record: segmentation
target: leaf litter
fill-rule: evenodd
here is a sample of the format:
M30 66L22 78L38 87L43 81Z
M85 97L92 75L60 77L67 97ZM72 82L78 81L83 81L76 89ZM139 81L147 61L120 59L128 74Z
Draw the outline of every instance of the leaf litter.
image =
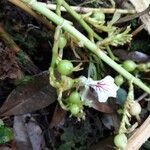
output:
M56 99L56 93L54 89L50 86L48 76L48 72L44 72L37 75L32 78L31 82L25 85L21 85L12 91L3 105L0 109L0 116L7 116L16 115L20 115L35 111L43 108L49 105L55 101Z

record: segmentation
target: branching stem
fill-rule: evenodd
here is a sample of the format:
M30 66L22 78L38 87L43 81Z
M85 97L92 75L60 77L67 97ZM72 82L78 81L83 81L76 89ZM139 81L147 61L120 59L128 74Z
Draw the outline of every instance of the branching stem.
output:
M85 36L76 29L65 20L61 17L55 14L55 13L41 5L37 2L34 2L30 7L39 13L46 17L50 20L56 24L61 26L62 28L63 29L69 33L83 43L83 47L84 46L92 52L94 53L105 62L120 74L126 78L126 79L131 80L132 80L134 84L135 84L145 91L150 94L150 88L146 85L139 79L135 77L123 68L109 57L102 51L98 48L96 44L92 42ZM30 0L21 0L27 4L29 4Z

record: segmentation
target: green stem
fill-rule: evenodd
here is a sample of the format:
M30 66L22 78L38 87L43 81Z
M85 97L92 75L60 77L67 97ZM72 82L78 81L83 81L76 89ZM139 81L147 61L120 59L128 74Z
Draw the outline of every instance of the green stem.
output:
M89 38L92 39L93 35L97 40L101 40L102 38L94 32L90 26L83 20L82 16L75 12L77 11L74 10L63 0L62 4L67 11L68 12L77 20L88 33L89 34Z
M124 9L110 8L100 8L102 7L98 8L83 7L81 7L81 5L79 6L70 6L71 8L77 12L81 13L84 14L82 13L97 12L102 12L106 14L114 14L116 11L121 14L135 14L136 12L136 10L132 9ZM48 4L41 2L42 5L45 5L48 9L52 10L56 10L56 5L54 4ZM66 12L66 9L63 7L61 7L61 11Z
M82 15L83 19L87 22L94 27L100 31L98 32L103 32L101 31L106 32L110 32L112 29L112 27L106 26L102 24L99 24L94 21L88 16Z
M107 48L107 51L111 59L115 61L118 61L118 58L114 56L113 52L112 51L109 46L105 47Z
M61 16L61 9L62 1L64 0L57 0L56 10L56 14L59 16Z
M58 88L60 86L59 81L58 83L55 77L54 70L55 70L55 66L57 62L59 56L58 55L58 51L59 39L61 32L61 27L58 25L55 30L54 38L54 42L52 50L52 56L51 65L49 69L50 74L49 79L50 77L50 83L53 87ZM61 13L60 9L61 5L62 0L61 2L61 0L57 0L57 5L56 12L60 17Z
M34 3L32 3L31 7L39 13L46 17L56 24L61 26L62 28L63 29L68 32L75 37L80 41L81 41L84 46L92 52L94 53L105 62L120 74L126 78L126 79L131 80L132 80L134 84L135 84L145 91L150 94L150 88L143 83L140 79L136 78L131 74L128 72L118 64L110 58L102 51L97 47L97 45L92 42L86 37L71 25L65 20L61 17L60 17L50 10L44 7L36 2ZM21 0L24 2L28 4L29 4L29 0Z
M58 49L59 39L60 33L61 29L60 31L60 26L58 26L55 31L54 38L54 42L52 50L53 57L52 55L51 67L53 67L53 69L56 63L57 58L58 60Z
M49 79L51 85L57 89L60 85L59 82L58 83L55 77L54 71L56 63L56 62L58 59L58 45L60 33L61 30L59 29L61 29L60 26L57 26L56 30L55 31L54 38L54 42L52 50L52 56L51 65L49 69L49 74L50 72L49 77L50 81Z

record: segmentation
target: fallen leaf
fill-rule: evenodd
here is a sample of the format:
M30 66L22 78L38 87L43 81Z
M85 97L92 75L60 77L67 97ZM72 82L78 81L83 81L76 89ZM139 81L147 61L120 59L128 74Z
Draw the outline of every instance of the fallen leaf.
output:
M118 58L122 60L126 60L129 59L139 63L142 63L150 61L150 56L144 53L138 51L130 52L126 51L128 50L118 49L116 50L113 51L113 52Z
M28 115L16 116L14 118L14 123L13 127L14 131L14 138L17 148L17 149L26 150L41 150L44 145L44 138L42 134L42 131L40 127L37 123L35 119L29 114ZM26 121L26 117L27 118L29 119L27 123Z
M146 6L143 10L137 13L127 16L121 18L114 24L118 24L127 22L136 18L145 16L148 12L149 14L150 8L149 6L146 10ZM138 3L138 1L136 0L130 0L131 2L134 1L133 3ZM142 5L140 4L139 4L140 6ZM148 17L147 19L149 19ZM139 11L139 10L138 9L138 11Z
M66 111L59 106L61 105L57 105L55 108L55 110L50 124L50 128L53 128L54 127L63 125L65 121Z
M15 116L14 119L13 132L14 130L14 138L17 149L28 150L26 149L31 150L32 150L32 145L29 139L28 135L27 130L24 123L24 118L21 116Z
M110 136L106 138L101 140L95 145L91 146L90 150L113 150L114 149L113 144L113 138L115 137L112 136Z
M116 132L119 127L119 122L118 117L116 113L112 113L114 114L103 114L101 120L102 118L102 121L105 126L106 127L111 130L112 128L115 129Z
M0 150L12 150L12 149L6 146L2 146L1 145Z
M34 76L30 83L29 83L25 85L21 85L19 86L10 93L10 94L3 105L0 109L0 116L4 116L17 115L25 114L31 112L41 109L49 105L54 102L57 98L55 90L53 87L51 87L49 83L48 72L47 73L46 71Z
M148 32L150 35L150 17L149 12L150 8L149 4L150 6L150 0L140 0L142 1L136 0L129 0L133 5L134 6L136 11L140 13L141 13L143 12L141 11L146 12L147 9L149 11L145 14L141 16L140 17L141 20L145 26L145 28Z
M104 103L100 103L96 101L93 101L91 105L91 107L101 112L108 113L113 113L114 111L114 110L110 104Z

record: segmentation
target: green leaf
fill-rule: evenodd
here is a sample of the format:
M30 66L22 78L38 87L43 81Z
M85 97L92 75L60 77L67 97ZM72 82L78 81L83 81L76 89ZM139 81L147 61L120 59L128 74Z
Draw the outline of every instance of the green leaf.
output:
M10 141L10 139L11 141L13 137L13 133L12 133L11 129L5 127L1 127L3 128L0 128L0 144L2 144Z
M111 21L110 22L111 26L112 25L120 19L121 15L119 12L115 11L115 12Z
M143 145L143 147L147 150L149 150L150 148L150 141L147 140Z
M89 64L88 73L88 77L90 77L95 80L97 80L97 74L96 67L94 63L90 62Z
M74 147L74 143L72 142L65 142L65 143L59 146L58 150L72 150L72 147Z
M0 119L0 128L4 126L4 122Z
M64 134L62 134L61 139L62 140L68 142L66 141L70 142L68 141L73 141L74 140L74 136L73 127L69 127L64 129Z

